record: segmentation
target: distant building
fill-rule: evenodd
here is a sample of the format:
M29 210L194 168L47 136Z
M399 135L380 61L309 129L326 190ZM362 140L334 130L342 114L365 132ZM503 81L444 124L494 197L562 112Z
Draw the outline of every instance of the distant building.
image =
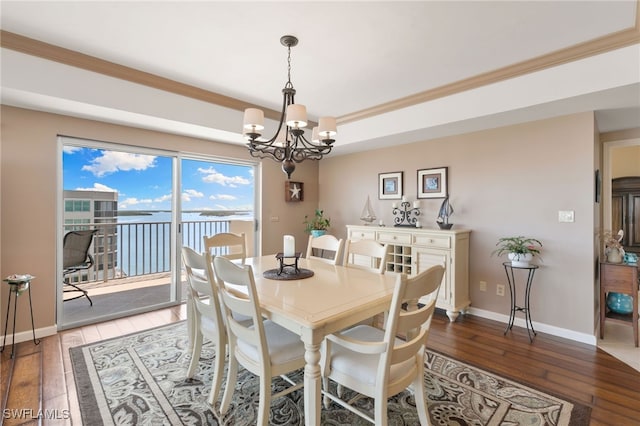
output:
M94 257L96 271L115 271L117 266L117 204L118 192L74 190L64 190L64 227L65 233L73 230L98 229L93 242L93 246L90 250ZM109 277L114 277L113 272L109 272ZM106 226L102 224L113 224L113 226Z

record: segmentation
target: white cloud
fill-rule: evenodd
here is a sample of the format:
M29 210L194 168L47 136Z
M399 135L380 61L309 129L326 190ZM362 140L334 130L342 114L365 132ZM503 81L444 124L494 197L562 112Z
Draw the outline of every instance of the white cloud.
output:
M202 181L208 183L215 183L219 184L223 186L236 187L239 185L247 185L252 184L250 180L240 176L226 176L218 172L211 167L206 169L202 168L198 168L198 172L204 175L203 176Z
M83 149L80 147L70 146L66 145L64 146L63 147L63 152L67 154L72 154L81 150Z
M209 198L209 199L214 200L225 200L230 201L238 199L236 196L227 194L221 194L217 195L211 195Z
M111 151L104 151L101 156L92 160L91 165L82 166L82 170L90 172L99 177L119 171L144 170L155 166L155 156Z
M169 201L172 199L172 195L171 194L167 194L160 197L155 198L154 201L155 202L160 202Z
M200 198L205 197L203 193L193 189L186 189L182 194L182 200L187 202L192 200L194 198Z
M98 183L94 183L93 187L87 188L77 188L74 190L83 191L91 191L110 192L119 192L118 190L114 189L102 184Z
M134 197L129 197L131 198L126 198L125 200L119 201L118 209L126 209L130 207L131 206L142 204L149 204L153 202L153 200L151 199L138 199Z

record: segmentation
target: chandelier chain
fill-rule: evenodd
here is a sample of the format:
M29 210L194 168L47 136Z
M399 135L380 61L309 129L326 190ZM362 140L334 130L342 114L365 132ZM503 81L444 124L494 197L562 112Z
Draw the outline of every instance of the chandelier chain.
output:
M291 83L291 45L287 46L288 50L288 60L287 58L288 66L288 83Z

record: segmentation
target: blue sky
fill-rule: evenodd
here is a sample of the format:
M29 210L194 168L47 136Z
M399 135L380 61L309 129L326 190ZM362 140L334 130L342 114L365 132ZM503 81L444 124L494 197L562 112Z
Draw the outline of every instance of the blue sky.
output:
M171 206L171 158L167 157L136 154L100 149L65 146L63 152L63 186L65 190L90 190L118 192L118 210L169 210ZM182 160L182 188L181 193L183 210L253 210L253 198L254 180L253 167L204 161Z

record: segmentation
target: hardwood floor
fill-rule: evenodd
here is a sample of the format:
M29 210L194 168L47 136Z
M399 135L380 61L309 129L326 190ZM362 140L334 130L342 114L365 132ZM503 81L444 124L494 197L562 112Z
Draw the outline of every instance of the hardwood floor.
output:
M543 391L592 407L590 425L640 425L640 373L598 348L539 333L533 343L529 343L526 330L515 327L513 332L503 336L504 324L469 315L460 317L456 323L449 323L445 315L438 313L433 320L428 346L432 349ZM76 425L81 424L68 348L157 326L187 318L184 305L65 331L43 339L41 344L36 346L30 341L16 345L16 358L11 360L9 346L2 354L0 368L0 395L3 413L0 423L8 426L19 425ZM30 416L36 416L40 409L54 415L58 419L43 419L41 424ZM23 419L11 418L12 414L22 414Z

